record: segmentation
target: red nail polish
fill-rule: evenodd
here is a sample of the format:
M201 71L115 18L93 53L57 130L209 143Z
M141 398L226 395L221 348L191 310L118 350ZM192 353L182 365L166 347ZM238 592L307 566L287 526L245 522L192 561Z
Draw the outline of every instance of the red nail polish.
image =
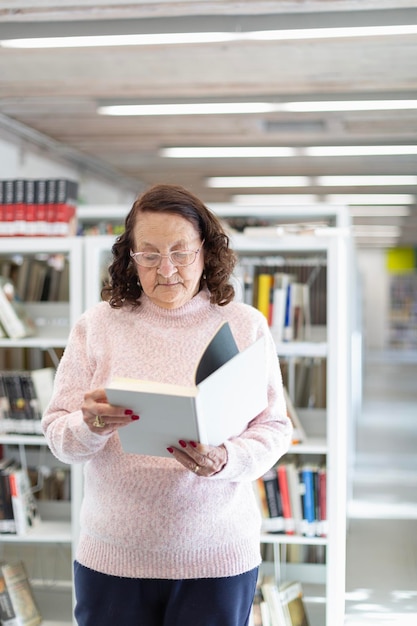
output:
M191 441L189 442L192 447L195 448L197 447L197 443L193 441Z
M136 415L132 415L131 418L133 420L139 420L140 418L140 416Z
M133 413L134 412L130 409L126 409L124 412L125 415L132 415Z
M187 444L186 443L185 441L181 440L179 440L179 443L181 447L185 448Z
M171 454L173 454L173 448L169 447L168 446L167 451Z

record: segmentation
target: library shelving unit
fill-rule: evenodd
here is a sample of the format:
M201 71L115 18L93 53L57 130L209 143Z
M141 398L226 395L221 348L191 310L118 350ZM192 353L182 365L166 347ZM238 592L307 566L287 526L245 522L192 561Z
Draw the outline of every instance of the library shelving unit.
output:
M327 236L293 236L262 238L233 235L232 240L234 249L238 252L241 262L258 264L261 257L275 258L278 266L284 264L324 263L326 270L326 329L321 329L319 340L281 342L277 344L277 353L280 360L287 360L290 365L296 358L313 357L325 360L326 382L326 405L324 410L308 410L303 421L308 436L304 443L292 445L289 454L296 458L312 459L317 455L325 457L327 472L327 537L311 537L263 532L260 540L265 544L272 544L275 563L275 574L278 579L291 577L309 583L319 583L317 590L324 588L323 610L320 615L319 598L311 608L311 626L330 626L344 623L346 516L347 475L347 427L350 415L351 399L351 368L350 364L351 344L350 294L351 251L349 238L335 229L328 232ZM281 550L285 553L286 544L300 546L323 546L325 557L324 565L280 563Z
M79 527L78 523L82 492L82 465L70 466L71 502L38 502L41 516L41 522L24 534L0 534L1 559L22 559L27 567L30 579L46 625L65 626L72 624L73 599L72 564ZM60 351L64 349L70 329L83 310L83 243L81 238L47 237L1 238L0 263L12 261L18 265L25 259L31 265L58 254L67 270L62 280L67 281L65 300L24 302L24 306L35 324L35 335L20 339L0 338L1 361L0 368L5 369L8 363L15 369L42 367L43 358L42 353L47 353L54 367L58 363ZM24 467L39 464L58 466L60 461L54 459L47 446L43 435L9 434L1 433L0 440L5 456L16 458Z
M327 491L328 531L326 537L293 536L263 532L261 538L263 543L272 545L274 556L274 570L277 577L290 576L313 584L312 588L322 595L322 605L318 596L310 610L312 626L330 626L336 623L343 623L344 611L345 578L347 430L351 407L351 369L350 365L351 339L350 295L351 287L351 243L347 234L340 234L340 229L332 228L326 236L292 236L264 238L249 237L238 234L232 236L232 244L242 263L260 264L260 259L267 257L278 263L308 264L313 270L317 261L326 268L326 287L325 302L327 325L312 334L315 340L283 342L277 343L277 353L280 359L288 361L290 378L294 376L293 364L297 359L307 357L324 361L326 374L326 407L322 409L297 410L303 419L308 436L306 442L291 446L290 454L305 459L325 457L327 470ZM85 285L85 307L93 306L100 298L101 279L110 259L109 253L115 236L84 237L86 266L88 270ZM289 544L300 546L321 546L325 553L325 564L280 564L282 548ZM289 390L291 394L293 383L290 379Z

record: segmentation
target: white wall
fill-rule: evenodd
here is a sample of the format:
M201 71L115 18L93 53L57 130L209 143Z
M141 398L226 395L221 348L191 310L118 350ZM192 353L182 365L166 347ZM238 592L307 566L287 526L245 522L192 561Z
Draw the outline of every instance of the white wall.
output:
M67 162L63 158L50 154L46 151L31 145L27 141L5 137L0 137L0 178L56 178L63 177L78 181L79 185L79 196L82 203L87 204L122 204L130 207L136 194L109 182L79 167Z

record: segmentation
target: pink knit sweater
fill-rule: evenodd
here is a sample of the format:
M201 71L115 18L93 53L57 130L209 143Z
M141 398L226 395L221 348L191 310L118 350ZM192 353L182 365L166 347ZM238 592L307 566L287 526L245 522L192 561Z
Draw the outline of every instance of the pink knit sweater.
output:
M43 429L52 452L65 463L84 463L84 496L81 514L81 532L76 559L89 568L112 575L130 577L179 579L234 576L252 569L260 563L259 537L260 515L253 491L252 481L266 472L289 447L292 428L286 415L281 376L274 346L264 316L253 308L235 301L224 307L210 304L207 292L203 291L181 308L170 310L159 308L144 296L139 309L113 309L104 301L86 312L75 326L57 372L54 393L43 419ZM226 442L228 462L222 471L210 478L199 477L187 470L173 459L127 454L123 452L117 432L105 437L91 432L82 420L81 405L86 390L105 386L113 376L135 377L191 386L197 361L209 339L224 319L229 322L239 349L245 348L262 335L266 335L269 407L253 420L242 435Z

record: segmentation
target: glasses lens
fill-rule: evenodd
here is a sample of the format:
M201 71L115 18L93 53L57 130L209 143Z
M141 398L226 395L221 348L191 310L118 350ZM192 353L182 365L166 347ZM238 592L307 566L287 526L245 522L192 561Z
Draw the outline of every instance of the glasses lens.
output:
M191 264L195 258L196 253L187 251L175 251L170 254L170 259L173 264L177 266L185 266Z

